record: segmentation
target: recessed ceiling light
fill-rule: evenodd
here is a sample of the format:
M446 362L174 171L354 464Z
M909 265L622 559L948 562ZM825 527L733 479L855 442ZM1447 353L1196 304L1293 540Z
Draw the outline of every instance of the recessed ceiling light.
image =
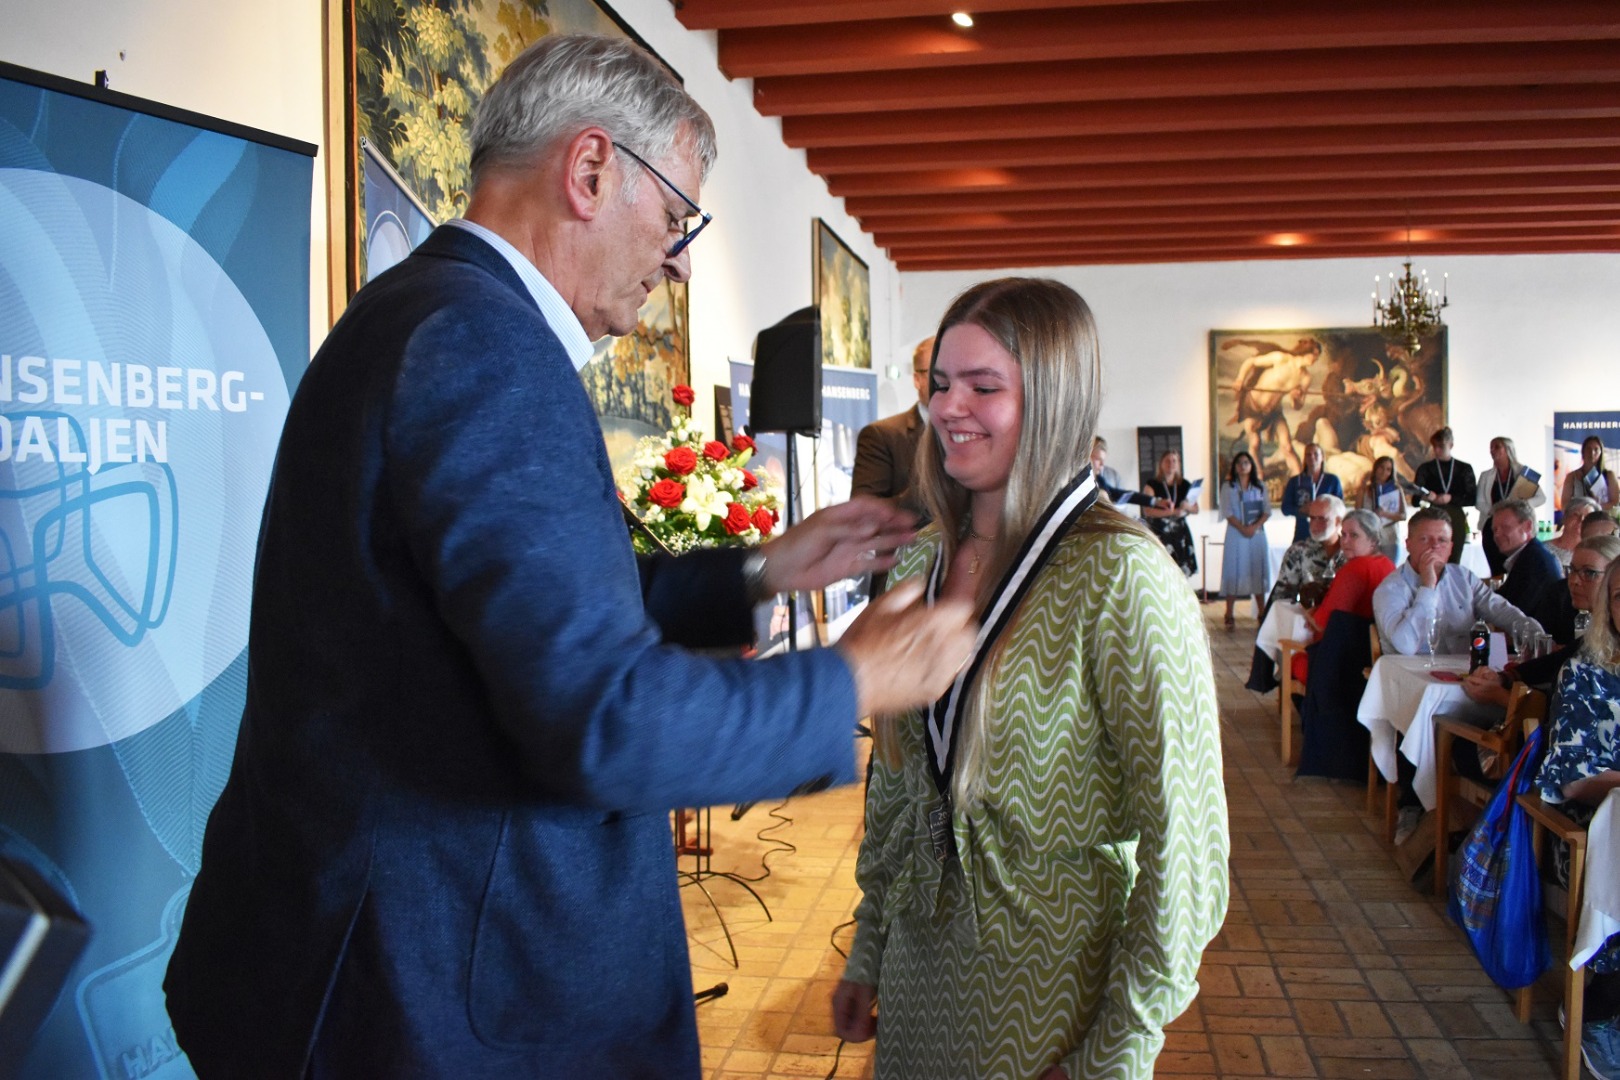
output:
M953 22L958 26L964 28L971 28L974 24L973 16L966 12L955 12L951 17Z
M1309 239L1305 234L1284 232L1271 234L1263 238L1265 243L1276 246L1297 246L1307 243Z

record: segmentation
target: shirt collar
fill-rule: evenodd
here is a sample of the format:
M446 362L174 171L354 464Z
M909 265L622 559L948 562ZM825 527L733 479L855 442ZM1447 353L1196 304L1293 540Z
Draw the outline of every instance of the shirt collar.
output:
M507 240L488 228L465 219L452 219L445 224L467 231L487 243L510 264L535 302L545 320L562 344L576 372L593 358L594 349L579 319L544 275Z

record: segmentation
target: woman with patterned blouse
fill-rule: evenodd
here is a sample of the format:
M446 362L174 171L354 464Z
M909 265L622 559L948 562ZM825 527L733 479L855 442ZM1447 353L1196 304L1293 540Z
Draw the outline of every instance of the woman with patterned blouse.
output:
M1102 391L1095 324L1082 298L1057 281L1013 278L976 285L954 301L940 326L928 436L920 447L916 479L934 522L904 554L893 575L925 578L931 597L969 597L981 613L980 648L949 693L929 711L878 719L858 877L863 892L850 959L833 1001L837 1032L852 1042L877 1037L876 1080L1124 1080L1151 1077L1166 1025L1192 1002L1202 950L1221 925L1226 906L1228 841L1217 714L1207 635L1194 597L1152 536L1097 498L1087 462Z
M1610 791L1620 785L1620 559L1606 569L1592 607L1592 623L1575 658L1567 663L1558 683L1549 747L1538 776L1539 794L1545 802L1561 804L1560 809L1579 824L1587 824ZM1589 1067L1599 1077L1620 1076L1620 937L1612 937L1587 965L1593 975L1586 988L1582 1045ZM1557 862L1560 880L1567 888L1567 854Z

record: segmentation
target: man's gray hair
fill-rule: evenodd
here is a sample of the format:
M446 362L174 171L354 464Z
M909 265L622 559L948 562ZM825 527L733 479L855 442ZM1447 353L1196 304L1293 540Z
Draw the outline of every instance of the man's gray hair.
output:
M1526 500L1514 498L1500 500L1492 507L1491 514L1493 516L1498 513L1508 513L1522 523L1530 523L1535 521L1535 512Z
M1587 513L1601 510L1601 505L1597 500L1587 496L1576 496L1571 498L1564 508L1566 516L1571 512L1577 509L1582 509Z
M473 121L471 171L473 188L486 168L532 163L558 140L570 138L589 127L602 127L612 139L653 163L666 158L683 129L691 139L705 178L717 157L714 127L708 115L654 56L628 40L594 35L548 35L516 57L483 96ZM621 162L628 170L635 163L621 155Z
M1329 515L1342 521L1346 513L1346 505L1340 497L1329 494L1319 495L1315 501L1327 504Z

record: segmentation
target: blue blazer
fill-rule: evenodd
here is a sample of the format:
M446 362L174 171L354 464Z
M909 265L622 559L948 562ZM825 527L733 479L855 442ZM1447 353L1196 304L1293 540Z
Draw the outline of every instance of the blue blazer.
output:
M164 986L179 1042L201 1077L254 1077L698 1077L699 1056L668 809L776 796L808 782L852 782L855 691L847 665L831 650L757 662L699 657L670 644L741 643L751 631L736 553L712 553L638 567L628 542L597 421L574 367L511 267L480 238L441 227L409 258L360 292L312 362L292 401L268 494L254 578L247 697L231 774L207 826L201 864Z
M1557 559L1540 540L1532 536L1519 554L1497 594L1521 611L1534 617L1540 617L1543 595L1553 583L1561 582L1564 576L1562 568ZM1544 629L1553 629L1544 625Z

